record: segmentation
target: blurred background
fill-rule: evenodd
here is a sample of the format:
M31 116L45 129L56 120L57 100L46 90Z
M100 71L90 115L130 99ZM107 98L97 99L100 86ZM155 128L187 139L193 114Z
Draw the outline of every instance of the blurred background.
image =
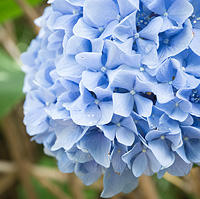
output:
M39 30L34 24L33 20L41 15L44 9L47 5L45 0L0 0L0 199L98 199L103 187L102 178L92 186L87 187L73 174L61 174L57 168L56 161L52 158L44 155L42 146L30 141L31 138L27 135L23 122L23 104L24 96L22 92L24 74L21 70L20 54L27 49L30 42L37 34ZM119 194L112 199L200 199L200 171L199 167L195 167L189 175L183 178L179 178L166 174L163 179L158 180L156 176L151 177L145 176L141 176L138 188L129 194Z

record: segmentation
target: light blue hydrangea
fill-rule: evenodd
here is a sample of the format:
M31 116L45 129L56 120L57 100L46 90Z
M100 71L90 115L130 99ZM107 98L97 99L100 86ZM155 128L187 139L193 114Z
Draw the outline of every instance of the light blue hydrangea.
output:
M121 192L128 193L138 186L138 176L156 174L160 179L166 172L176 176L183 176L189 173L194 163L200 165L200 39L200 5L199 0L61 0L48 0L50 6L45 9L44 14L34 22L41 27L40 33L31 43L27 51L20 56L24 64L23 69L26 74L23 91L26 95L26 100L24 104L24 121L29 135L33 136L33 140L44 145L45 153L56 158L61 172L66 173L74 172L86 185L90 185L104 174L104 189L101 196L106 198L111 197Z

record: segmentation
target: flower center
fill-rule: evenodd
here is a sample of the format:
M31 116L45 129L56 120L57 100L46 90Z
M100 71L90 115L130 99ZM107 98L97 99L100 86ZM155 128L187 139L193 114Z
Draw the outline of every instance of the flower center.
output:
M140 72L144 72L145 68L144 70L144 67L140 67Z
M134 38L137 39L139 38L139 33L135 33Z
M135 95L136 92L133 90L131 90L130 93L131 95Z
M100 101L97 99L96 98L94 103L97 105L98 105Z
M120 21L122 20L122 16L118 14L116 17L117 20Z
M165 136L163 135L159 138L163 140L165 139Z
M98 29L100 33L101 31L101 34L104 30L104 28L103 27L99 27Z
M107 68L103 66L101 69L102 72L105 73L107 69L105 69Z
M122 125L119 123L116 124L118 128L119 127Z
M168 16L168 13L166 12L162 15L166 17Z
M146 149L143 149L142 152L145 153L146 153Z

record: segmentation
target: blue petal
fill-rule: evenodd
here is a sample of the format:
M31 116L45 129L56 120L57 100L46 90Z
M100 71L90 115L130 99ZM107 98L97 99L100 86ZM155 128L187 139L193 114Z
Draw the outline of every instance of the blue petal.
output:
M77 76L81 76L82 73L85 69L85 67L80 65L81 64L78 64L73 56L72 56L66 55L68 56L63 56L59 63L58 62L57 69L57 73L61 76L66 77Z
M67 43L66 47L63 43L65 50L66 48L66 54L70 55L74 55L84 52L90 52L91 50L91 42L89 40L76 36L72 36L67 42Z
M111 144L110 140L107 139L104 135L104 134L98 131L92 131L84 136L80 142L83 142L84 147L87 149L97 163L107 168L110 166L110 159L108 153L110 152Z
M138 142L133 146L134 147L122 156L122 160L128 165L129 169L131 169L132 160L134 157L135 156L141 152L142 152L142 148L143 149L141 144L142 143Z
M122 126L118 127L116 133L116 137L119 143L123 144L127 146L131 146L133 143L135 139L135 134L130 130L124 127L120 127Z
M192 168L192 164L190 163L191 164L186 163L183 159L178 156L180 155L175 154L175 160L173 164L173 165L170 166L167 170L168 173L174 176L183 176L188 175L190 171Z
M66 152L69 159L73 161L74 162L84 163L89 161L93 160L93 157L88 153L86 153L76 147L72 147L71 149Z
M179 24L183 24L188 17L192 15L194 8L193 10L193 6L187 1L183 0L175 0L173 4L170 7L167 12L169 16L169 18L173 19L175 21ZM178 8L178 13L177 11Z
M108 124L111 120L113 115L113 105L112 101L103 101L99 103L99 105L101 112L101 118L98 122L99 126L100 125Z
M159 171L161 169L161 165L156 158L150 149L147 149L146 154L148 158L149 162L148 161L150 169L155 173Z
M157 48L156 44L152 41L139 38L136 41L138 49L138 54L139 52L142 56L142 63L146 65L154 65L158 64L158 59Z
M82 138L88 129L89 128L82 129L82 127L75 124L70 120L71 121L66 121L65 126L61 129L56 129L56 136L57 138L55 144L53 145L52 150L57 150L61 148L64 148L66 150L70 149L72 146Z
M159 139L155 140L153 140L149 142L148 143L149 147L152 151L155 156L158 160L162 166L167 167L168 167L173 164L174 160L175 160L175 156L174 155L170 150L165 140Z
M98 72L84 71L82 74L82 81L83 85L89 90L92 91L96 90L94 89L99 86L99 81L103 78L104 74L102 72Z
M83 17L84 15L84 19L89 25L88 21L92 21L92 25L94 24L97 26L103 26L116 19L116 18L119 13L119 12L116 5L113 1L101 0L86 0L84 4L84 10ZM87 20L88 19L90 20Z
M157 84L154 89L155 89L154 92L156 94L157 100L159 103L166 103L172 100L173 98L174 100L174 93L172 89L172 86L171 85L167 83L162 83L164 84L160 83L162 84Z
M85 67L86 68L90 69L94 71L100 71L100 70L102 66L101 59L102 53L88 52L84 52L79 54L78 54L75 56L76 60L80 65Z
M161 17L157 17L155 18L151 21L150 22L146 27L139 32L139 35L143 38L153 41L156 43L160 42L159 41L158 35L160 32L161 27L163 22L163 19Z
M106 172L104 176L104 189L102 193L101 192L101 197L108 198L113 196L121 192L123 192L127 193L131 191L137 187L138 183L138 182L137 178L134 177L131 171L131 170L128 169L124 171L121 175L116 174L111 166L110 168L106 170Z
M98 126L103 132L105 136L106 137L112 141L114 140L117 128L117 125L101 125L103 126Z
M126 16L128 15L137 9L138 11L139 9L139 0L124 0L126 1L122 0L117 0L118 2L120 13L121 15L125 17Z
M111 155L111 160L114 171L118 173L118 174L122 174L124 171L126 167L125 161L124 163L121 158L123 154L124 154L126 150L126 146L118 144L120 146L115 145Z
M117 46L115 43L109 40L106 40L105 43L103 53L106 54L107 54L107 58L105 66L109 69L113 69L117 67L123 63L121 59L121 56L123 53Z
M199 47L200 43L200 30L198 29L193 29L194 36L190 44L190 47L194 53L196 53L199 57L200 55L200 51Z
M125 117L131 116L130 115L133 109L134 102L133 97L130 93L114 93L113 96L113 107L114 113Z
M134 75L129 72L125 70L119 69L114 70L116 71L108 71L108 78L110 83L109 86L110 87L113 89L116 88L122 88L126 89L130 91L133 89L133 85L135 80L135 75Z
M163 0L150 0L152 1L146 0L142 0L142 1L146 6L147 8L153 12L154 12L160 15L164 14L166 11L165 5L165 1Z
M137 107L137 112L138 110L139 115L146 117L149 117L151 115L153 103L152 101L148 99L137 94L134 95L134 100Z
M140 153L135 159L133 162L132 169L133 174L137 177L139 177L143 174L147 167L148 163L148 161L146 155L144 153Z
M88 25L84 22L83 18L80 18L76 24L75 25L73 29L73 33L77 36L82 37L88 39L94 39L98 37L100 37L98 36L102 33L96 28L94 28Z
M58 164L57 162L59 170L63 173L72 173L74 171L74 167L75 165L68 157L64 151L60 151L58 155L56 157L58 161Z
M76 111L74 110L70 111L72 120L77 124L80 125L89 126L93 126L97 124L101 117L101 112L97 105L95 104L91 104L93 105L89 105L85 110L80 111Z
M113 32L113 35L118 39L123 42L125 42L128 38L132 36L137 32L136 27L136 15L137 11L134 12L122 20L119 25L117 25Z
M87 162L83 164L77 163L75 167L75 171L74 171L77 176L82 180L85 185L90 185L97 181L100 177L102 174L102 168L98 165L97 164L95 161L89 161L91 162ZM93 168L93 170L88 169L90 168Z
M181 122L185 121L188 116L188 113L184 112L178 107L176 107L172 113L170 115L171 118L177 120L179 120Z
M134 122L132 117L130 116L131 117L127 117L121 121L121 124L122 126L127 128L135 133L137 133L137 128Z

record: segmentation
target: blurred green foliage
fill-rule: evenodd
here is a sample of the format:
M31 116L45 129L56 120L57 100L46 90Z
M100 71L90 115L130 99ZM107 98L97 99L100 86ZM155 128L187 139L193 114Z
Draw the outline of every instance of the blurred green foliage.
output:
M4 116L13 106L14 105L23 97L22 90L24 74L23 73L20 69L20 67L4 52L1 48L0 50L0 98L0 117Z
M9 19L13 19L19 17L23 15L23 13L19 6L18 5L15 1L16 0L1 0L0 3L0 23L2 23ZM43 0L26 0L29 4L34 6L39 4L40 3L45 1Z
M17 104L24 96L22 92L23 83L24 75L20 68L17 64L5 51L1 45L0 48L0 103L0 119L13 108L13 106ZM19 17L23 15L23 12L15 0L0 0L0 26L7 22L12 20L13 30L16 31L12 33L17 39L17 46L21 52L25 51L28 46L30 42L35 36L30 24L27 23L27 21ZM46 2L46 0L26 0L29 5L35 6L41 4L42 2Z

